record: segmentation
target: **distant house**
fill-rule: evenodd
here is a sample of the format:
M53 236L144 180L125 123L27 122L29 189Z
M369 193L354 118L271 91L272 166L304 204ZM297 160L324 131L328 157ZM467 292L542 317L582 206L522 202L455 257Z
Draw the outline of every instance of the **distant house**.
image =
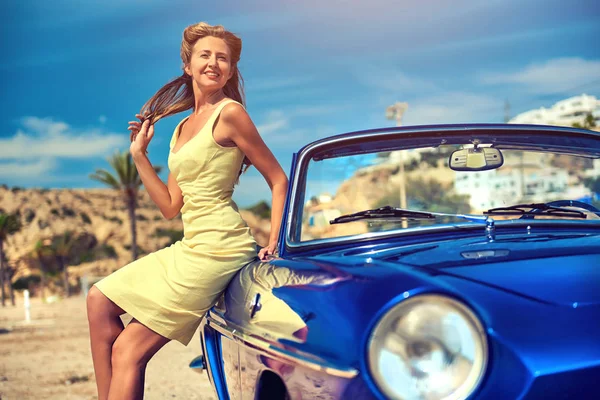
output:
M330 226L330 221L341 215L341 213L338 209L327 208L325 209L321 209L313 210L309 211L308 222L309 227L323 228Z
M569 198L577 199L589 196L591 192L583 185L574 185L567 171L560 168L552 167L541 154L537 160L534 155L529 155L530 159L522 160L518 158L507 159L503 170L493 170L477 172L456 172L455 191L459 194L469 195L472 210L481 210L513 204L520 201L529 202L536 202Z
M508 122L512 124L535 124L548 125L571 126L575 123L583 124L585 118L590 112L593 116L597 126L600 126L600 101L594 96L584 94L559 101L549 108L541 108L527 111L516 116Z

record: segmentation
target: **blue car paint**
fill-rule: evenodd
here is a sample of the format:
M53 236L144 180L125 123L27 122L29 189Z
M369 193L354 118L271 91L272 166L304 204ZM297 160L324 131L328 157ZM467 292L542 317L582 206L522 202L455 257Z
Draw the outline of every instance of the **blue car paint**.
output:
M209 374L211 382L220 400L229 400L229 397L221 362L222 356L219 341L218 333L205 326L201 328L202 332L204 347L203 351L204 351L207 360L212 360L212 362L207 363L207 373Z
M496 241L486 241L482 228L456 231L434 231L420 234L314 246L287 247L285 226L293 221L291 211L292 191L288 191L280 235L280 258L269 263L275 267L308 272L338 271L345 279L327 287L306 285L273 288L272 293L287 304L305 321L310 333L304 343L283 335L272 346L283 345L291 355L296 351L314 355L334 365L353 367L359 372L346 387L343 399L360 392L360 398L385 398L371 378L366 362L367 341L373 327L384 313L403 299L426 293L439 293L455 298L469 307L485 327L488 341L489 359L483 380L470 399L532 399L563 398L560 393L567 387L576 398L591 398L596 393L600 369L600 233L595 225L561 223L553 224L533 223L529 233L520 225L498 225ZM573 133L572 146L581 146L589 137L600 136L571 128L533 128L539 134ZM312 147L314 143L294 155L290 176L298 175L299 154ZM212 363L220 365L218 347L206 345ZM460 254L481 252L498 251L498 256L466 258ZM220 398L228 398L222 381L214 383ZM497 125L482 125L477 127L460 126L455 129L491 129ZM260 333L254 326L242 326L246 333ZM516 126L507 129L533 129ZM374 130L369 133L386 132L390 130ZM497 250L509 250L508 254Z
M600 254L600 245L595 245L596 253L587 255L589 264L578 267L578 274L569 274L569 265L564 262L579 255L567 255L544 259L545 265L530 265L532 253L520 260L501 264L482 261L467 267L454 267L471 272L471 276L464 271L459 275L450 268L432 269L373 260L367 264L363 258L362 266L353 256L354 266L348 267L339 266L349 263L348 256L338 260L333 266L348 270L358 282L351 280L339 284L333 291L314 293L286 288L277 291L277 297L297 303L312 310L321 308L310 326L311 335L309 343L298 345L298 349L333 359L339 363L356 366L361 372L366 370L364 350L370 327L386 309L406 297L420 293L443 293L458 299L471 307L488 329L492 357L488 369L488 377L492 371L518 371L511 380L513 388L521 390L507 394L506 374L492 374L487 383L492 394L500 390L509 398L516 398L537 380L543 377L574 369L600 370ZM557 276L576 278L581 297L573 295L579 301L556 304L538 298L552 290L551 284ZM530 291L498 288L481 283L495 279L485 274L503 267L510 277L517 273L529 280L536 271L554 271L554 274L544 274L539 277L539 285L522 285L515 278L507 282ZM309 261L300 259L296 268L305 269ZM445 246L461 247L461 241L446 242ZM547 346L562 346L562 352L555 348L548 352ZM600 244L598 236L591 236L589 240ZM572 382L585 388L590 382ZM588 307L573 307L574 303L585 303ZM419 255L424 259L430 258L426 252ZM332 329L336 332L335 340L331 340ZM552 242L545 242L547 248L552 246ZM359 341L363 346L352 346ZM316 257L319 263L325 257ZM292 261L282 262L290 266ZM520 382L519 387L514 386L516 381Z

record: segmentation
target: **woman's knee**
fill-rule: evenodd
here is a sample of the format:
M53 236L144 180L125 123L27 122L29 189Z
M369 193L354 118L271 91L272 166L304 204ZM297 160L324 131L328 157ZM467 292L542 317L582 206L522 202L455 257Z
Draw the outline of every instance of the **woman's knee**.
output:
M144 368L148 361L143 352L140 352L138 347L133 343L129 343L121 338L117 338L117 340L113 343L111 357L111 363L114 368L124 367L127 368Z
M89 291L86 299L88 319L91 322L98 318L117 317L124 312L105 296L99 289L94 286L92 286Z

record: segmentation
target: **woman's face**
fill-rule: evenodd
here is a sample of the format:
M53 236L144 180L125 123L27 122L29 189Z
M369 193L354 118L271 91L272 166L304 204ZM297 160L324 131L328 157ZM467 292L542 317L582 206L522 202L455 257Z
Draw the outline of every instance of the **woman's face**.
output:
M226 82L232 77L234 71L231 62L231 55L230 50L225 41L219 38L209 36L198 40L193 46L190 62L185 68L185 72L192 77L192 78L200 88L211 89L219 89L225 86Z

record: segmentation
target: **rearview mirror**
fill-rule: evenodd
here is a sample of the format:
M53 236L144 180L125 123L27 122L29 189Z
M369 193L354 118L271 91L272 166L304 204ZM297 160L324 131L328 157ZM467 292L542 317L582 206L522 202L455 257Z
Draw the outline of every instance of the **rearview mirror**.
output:
M457 150L452 153L449 159L449 165L452 170L459 171L481 171L499 168L504 162L503 156L499 149L487 147L475 147L465 149Z

